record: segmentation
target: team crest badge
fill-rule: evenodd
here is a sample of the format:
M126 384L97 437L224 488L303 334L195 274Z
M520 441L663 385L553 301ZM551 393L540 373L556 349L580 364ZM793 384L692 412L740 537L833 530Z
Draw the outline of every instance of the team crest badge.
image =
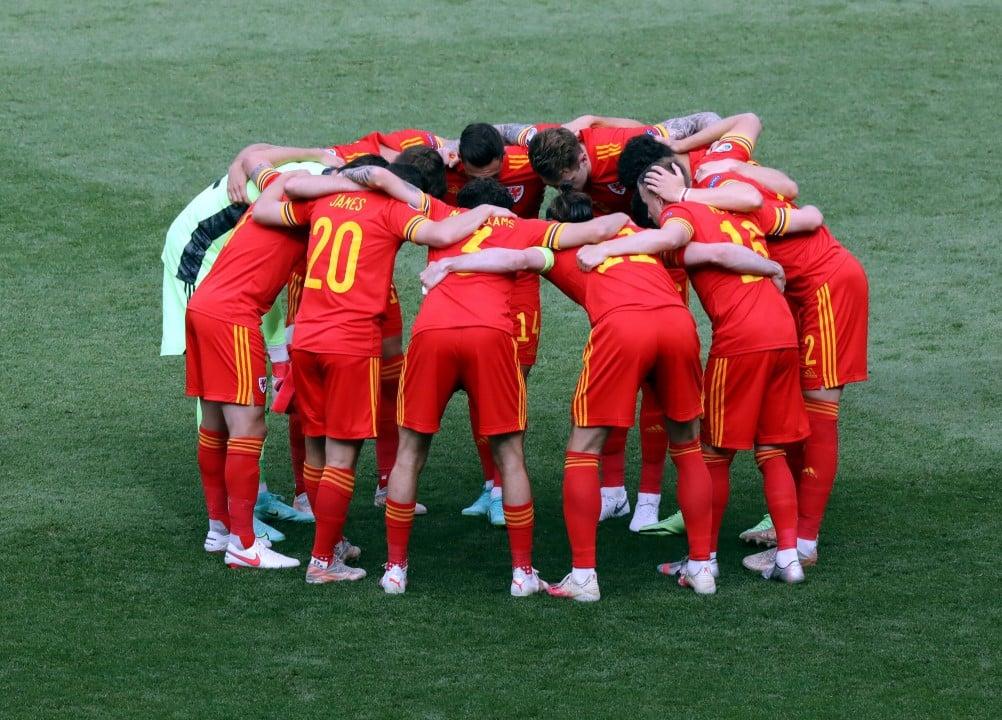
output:
M267 376L262 376L257 379L258 386L261 393L265 393L267 390Z
M525 189L524 185L508 185L507 188L514 202L514 203L518 203L524 195L524 191Z
M618 195L624 195L626 192L626 188L621 182L615 182L617 183L612 183L607 186L610 191Z

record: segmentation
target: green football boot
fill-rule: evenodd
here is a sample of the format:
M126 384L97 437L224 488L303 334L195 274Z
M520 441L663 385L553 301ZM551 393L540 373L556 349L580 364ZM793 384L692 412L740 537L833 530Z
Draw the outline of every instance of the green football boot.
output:
M739 539L745 542L766 547L774 547L776 544L776 535L770 515L766 514L758 524L739 534Z
M661 521L639 528L638 533L642 535L652 535L656 536L673 535L683 535L685 532L685 526L681 511L680 510Z

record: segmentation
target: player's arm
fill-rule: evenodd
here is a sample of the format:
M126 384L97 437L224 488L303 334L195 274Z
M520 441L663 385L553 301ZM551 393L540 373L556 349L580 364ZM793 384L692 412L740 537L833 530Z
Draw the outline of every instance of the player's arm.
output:
M702 163L695 174L694 180L698 182L714 174L732 172L743 176L756 182L760 185L787 199L793 200L799 195L799 189L797 183L782 171L774 168L761 166L756 163L749 163L734 159L725 159Z
M719 209L740 212L750 212L762 207L763 201L761 193L752 185L734 180L728 180L712 188L690 188L685 186L684 177L674 164L671 169L655 166L643 179L645 186L668 203L688 201L712 206Z
M264 225L283 227L297 227L306 224L307 218L299 219L291 208L292 203L282 201L288 182L298 177L311 177L304 171L294 171L286 173L281 173L264 189L253 207L253 220Z
M513 218L517 216L508 209L491 205L483 204L467 211L438 221L424 220L413 227L411 231L407 234L407 238L416 244L431 247L446 247L462 240L470 236L491 217L502 217Z
M701 130L683 139L672 142L671 148L677 152L688 152L694 149L708 145L725 137L732 137L748 143L749 156L762 130L761 120L753 113L745 113L727 117L712 123Z
M354 168L342 169L335 173L327 176L302 176L286 185L286 192L292 199L311 199L338 192L350 192L369 189L381 191L397 200L404 202L418 209L424 208L426 201L424 193L414 186L398 177L389 170L375 166L362 166Z
M676 118L670 118L657 124L668 131L668 139L673 140L682 140L708 127L722 118L716 113L707 111Z
M582 130L594 127L629 128L644 127L645 124L634 119L592 115L589 114L580 116L568 122L563 124L563 127L576 134Z
M227 192L231 202L249 203L246 187L248 180L265 167L273 167L287 162L304 161L313 161L334 166L344 163L333 152L325 148L299 148L258 143L251 145L240 151L228 169Z
M784 291L786 281L784 269L780 264L763 256L744 246L732 243L690 243L677 251L685 268L708 264L716 265L737 274L770 277L780 291Z
M544 245L553 250L566 249L599 243L612 237L622 229L629 222L629 217L624 213L614 213L585 222L577 223L560 223L550 227L544 237Z
M578 266L587 273L611 257L626 255L645 254L654 256L680 248L691 240L693 232L688 222L684 221L677 222L669 221L664 227L657 229L649 229L633 234L582 247L577 254Z
M770 238L774 238L780 241L783 236L817 230L824 222L824 216L816 206L806 206L802 208L791 208L779 205L771 205L762 208L753 214L754 219Z
M520 137L523 132L532 127L532 124L522 123L503 123L493 125L500 133L505 143L509 145L516 145L521 144Z
M543 247L534 247L523 250L499 248L490 248L453 257L444 258L429 264L420 275L423 287L426 292L436 286L451 272L475 272L501 274L520 272L529 272L544 273L553 266L554 260L552 251Z

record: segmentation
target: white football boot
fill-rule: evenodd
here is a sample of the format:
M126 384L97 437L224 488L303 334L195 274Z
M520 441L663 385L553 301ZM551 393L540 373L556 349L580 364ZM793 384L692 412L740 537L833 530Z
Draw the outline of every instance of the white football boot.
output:
M630 513L630 503L624 486L615 488L601 488L601 507L599 519L600 522L612 518L621 517Z
M522 568L514 568L512 574L512 579L510 587L510 593L512 597L524 597L546 591L549 586L545 581L540 578L536 569L532 568L530 573L525 572Z
M394 564L385 566L385 571L379 583L386 594L402 594L406 591L407 581L407 567Z
M630 531L636 533L642 528L659 522L658 516L660 507L660 494L638 493L637 502L629 527Z
M595 602L601 599L600 591L596 573L591 573L583 583L576 582L572 572L567 574L558 585L550 585L547 589L548 594L554 597L566 598L581 602Z
M225 552L229 543L229 532L216 531L210 529L207 533L203 544L204 550L208 553L214 553Z
M234 538L227 546L224 561L227 566L231 568L270 569L284 569L298 567L301 562L297 559L283 555L264 545L258 537L249 548L244 549L240 545L238 539Z
M361 549L350 542L346 537L342 537L342 539L335 545L334 552L335 559L344 562L351 560L357 560L361 555Z
M328 563L312 556L307 568L305 580L307 584L324 584L334 582L362 580L366 575L366 570L348 566L337 557Z

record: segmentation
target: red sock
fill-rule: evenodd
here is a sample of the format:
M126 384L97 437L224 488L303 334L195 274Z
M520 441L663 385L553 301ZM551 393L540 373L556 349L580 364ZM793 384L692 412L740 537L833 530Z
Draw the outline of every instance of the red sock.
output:
M531 501L522 505L503 505L504 514L509 541L513 568L520 568L530 574L532 570L532 555L534 520L534 513L533 502Z
M807 400L806 404L810 426L811 434L804 444L804 468L799 476L798 495L798 537L808 540L816 540L836 476L838 460L838 403Z
M398 565L406 569L408 562L408 548L410 536L412 530L415 507L415 502L405 503L398 503L387 497L385 516L386 531L388 552L388 565Z
M713 454L704 453L703 458L711 478L712 486L712 498L713 512L711 532L711 552L717 552L718 542L723 517L729 500L729 473L732 457Z
M611 428L601 453L601 487L606 488L625 487L625 455L627 440L628 428Z
M225 471L225 479L228 498L228 507L231 524L230 532L238 536L244 548L249 548L255 540L253 525L253 510L257 499L260 476L259 464L264 441L263 437L230 437L227 443L227 451Z
M303 469L305 491L309 500L311 509L315 509L317 502L317 496L323 472L323 467L312 466L304 462Z
M332 559L334 546L343 538L343 529L347 518L350 501L353 493L355 478L354 469L325 466L317 494L317 503L314 509L316 530L312 556L329 563Z
M640 415L640 433L641 469L639 487L639 493L660 494L668 445L668 440L662 412L649 393L645 392L642 395Z
M572 553L572 566L580 568L596 568L596 537L601 505L600 485L598 474L599 455L595 454L566 451L563 484L563 511Z
M785 446L787 462L792 474L796 481L800 476L804 466L804 454L805 442L801 441L787 446Z
M384 359L381 367L380 390L380 399L377 416L377 437L375 443L376 462L379 479L377 484L381 488L385 488L396 458L399 440L399 434L396 419L397 400L400 376L403 363L403 355Z
M797 526L797 494L796 485L786 460L784 449L756 450L755 458L764 479L764 492L767 506L775 528L777 539L777 549L782 550L796 548Z
M289 439L290 455L295 485L295 495L299 495L306 491L304 479L305 449L305 438L303 434L301 420L298 413L289 413Z
M677 488L677 500L684 519L689 548L689 555L692 560L705 561L710 559L713 518L713 484L708 470L702 456L701 443L698 438L688 443L670 446L669 453L678 473Z
M225 478L226 450L227 434L199 427L198 437L197 460L209 519L221 522L229 529L230 526Z

